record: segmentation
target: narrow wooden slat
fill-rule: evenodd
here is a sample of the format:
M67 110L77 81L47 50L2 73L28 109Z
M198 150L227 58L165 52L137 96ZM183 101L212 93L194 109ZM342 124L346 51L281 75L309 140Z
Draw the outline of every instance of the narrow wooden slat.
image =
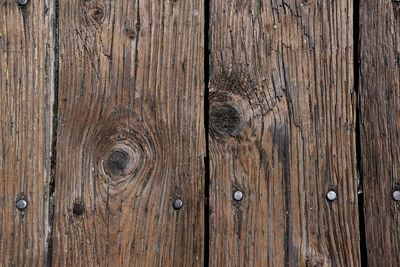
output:
M400 49L400 4L395 1L387 0L377 1L368 0L360 2L360 116L361 150L363 183L364 215L368 266L400 266L400 230L399 226L400 220L400 203L395 201L392 196L394 190L400 190L400 151L399 147L400 123L399 117L400 111L399 93L400 73L399 57Z
M54 37L53 30L54 8L53 1L47 0L39 0L30 2L24 7L19 6L17 1L0 1L0 157L0 266L44 266L46 260L47 240L49 232L49 190L51 155L54 85ZM16 208L16 200L25 199L28 204L26 210L20 211Z
M85 1L60 1L59 12L59 107L55 196L55 215L53 242L53 266L121 266L201 266L203 262L204 240L204 172L205 140L203 122L204 81L203 74L204 33L203 26L203 1L161 1L157 0ZM174 211L172 204L177 197L183 200L183 208Z
M360 266L355 138L355 100L353 69L353 1L347 0L329 1L275 1L253 0L241 1L216 0L210 2L210 72L211 76L209 101L210 143L210 266ZM325 197L329 190L337 191L337 199L330 203ZM241 201L234 201L233 195L238 189L245 195Z

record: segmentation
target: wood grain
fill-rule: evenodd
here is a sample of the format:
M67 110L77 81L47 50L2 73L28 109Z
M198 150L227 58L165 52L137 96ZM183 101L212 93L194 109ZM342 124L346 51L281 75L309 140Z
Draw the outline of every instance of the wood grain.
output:
M400 218L400 203L393 200L392 196L393 190L400 190L400 166L399 162L400 156L399 144L400 124L399 116L400 108L399 97L400 67L399 63L400 43L400 3L388 0L378 1L360 1L360 129L363 183L364 215L368 266L400 266L400 232L399 228Z
M354 90L353 59L353 1L346 0L330 1L313 1L215 0L210 3L210 72L211 76L209 101L210 135L210 266L360 266L355 135L355 113L356 95ZM329 190L336 190L338 199L329 203L325 196ZM238 189L245 195L241 201L233 201L233 194Z
M44 266L46 262L47 239L50 231L49 224L49 188L51 161L51 146L52 142L54 83L54 8L53 1L43 0L33 1L22 7L18 5L16 1L2 0L0 4L0 266ZM16 208L16 200L25 199L29 205L22 212Z
M200 0L186 1L132 0L112 1L59 1L59 106L55 195L56 199L52 257L54 266L157 266L173 264L177 266L203 266L204 239L204 166L203 159L205 155L204 112L204 46L204 3ZM174 211L172 204L177 197L183 200L183 208Z

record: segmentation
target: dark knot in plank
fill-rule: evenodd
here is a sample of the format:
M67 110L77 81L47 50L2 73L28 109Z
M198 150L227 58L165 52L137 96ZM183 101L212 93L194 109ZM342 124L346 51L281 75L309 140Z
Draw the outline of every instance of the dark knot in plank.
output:
M118 151L113 151L108 157L106 161L105 168L107 173L108 172L112 175L118 176L122 174L127 166L130 160L129 155L128 153L122 150L116 150Z
M210 89L210 93L208 97L209 103L209 121L210 137L222 143L239 141L240 142L244 141L248 142L254 140L260 132L259 126L263 115L262 107L264 106L263 99L257 93L257 88L250 82L250 78L246 75L240 72L231 71L230 73L218 73L212 78L209 85Z
M99 194L111 196L117 196L127 192L145 187L147 183L156 178L155 173L160 166L163 152L160 148L160 138L159 133L154 125L154 118L144 108L140 116L136 113L130 110L122 108L117 108L107 116L103 116L97 123L86 143L85 154L90 155L92 164L91 173L95 182L98 184Z
M117 186L136 178L137 175L141 175L142 171L147 171L144 169L147 165L146 159L149 155L154 153L150 146L147 144L145 139L135 139L139 136L132 136L128 131L121 131L118 133L112 134L108 137L109 139L102 141L105 142L98 147L102 150L95 153L100 159L100 168L104 174L104 175L112 179L106 179L107 184Z
M248 79L239 73L225 74L221 73L216 75L210 82L210 93L208 97L209 105L209 118L210 136L220 142L245 141L250 139L256 134L255 117L254 111L259 109L259 105L257 101L255 104L253 100L257 98L253 96L256 89L249 85Z
M92 9L91 12L92 17L97 21L101 21L102 17L103 19L104 13L104 12L102 8L97 7L97 8Z
M210 128L211 132L215 135L223 135L236 136L240 130L241 126L241 112L237 108L232 105L228 104L223 104L211 110L209 117Z
M95 2L89 1L91 2L84 2L83 12L84 16L84 18L87 24L96 25L102 24L103 18L104 20L105 13L104 9L101 3L99 2L93 1Z

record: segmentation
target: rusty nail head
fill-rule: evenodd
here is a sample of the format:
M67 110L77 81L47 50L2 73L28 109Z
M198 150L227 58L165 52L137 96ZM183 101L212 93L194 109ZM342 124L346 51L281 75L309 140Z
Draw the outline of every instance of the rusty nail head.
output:
M22 6L26 5L28 2L28 0L17 0L18 4Z
M23 210L27 207L27 203L26 200L22 199L21 199L16 202L16 206L19 210Z
M234 198L237 202L238 201L242 200L243 196L243 193L240 191L236 191L234 194Z
M173 207L175 210L179 210L181 207L182 209L183 203L181 199L176 199L173 203Z
M393 192L393 199L397 201L400 201L400 191L397 190Z
M329 191L327 194L327 199L331 201L335 200L337 197L337 195L335 191Z

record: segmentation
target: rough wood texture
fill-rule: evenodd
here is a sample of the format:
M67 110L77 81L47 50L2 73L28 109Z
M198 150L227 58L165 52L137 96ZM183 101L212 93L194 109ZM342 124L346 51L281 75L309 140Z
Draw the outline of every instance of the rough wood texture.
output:
M361 144L364 208L366 235L367 256L368 266L400 266L400 230L399 226L400 220L400 204L392 199L393 190L400 190L400 152L399 148L400 122L399 118L400 110L399 94L400 72L399 60L400 46L400 3L388 0L377 1L367 0L360 2L360 109L361 113L360 120Z
M159 266L172 263L177 266L201 266L203 262L204 240L204 172L205 140L203 123L204 79L203 75L204 45L204 4L202 0L185 1L133 0L109 1L60 1L59 12L59 103L55 203L55 215L53 242L53 266L93 266ZM183 200L183 207L176 211L171 204L178 197Z
M216 0L210 3L210 52L211 56L210 109L210 210L210 266L355 266L360 265L355 138L355 98L353 72L353 0L324 1L266 1L254 0L240 1ZM326 201L326 194L331 189L336 190L339 199L333 202ZM245 194L241 202L233 201L233 193L239 189Z
M42 0L32 1L26 7L21 7L14 1L2 0L0 4L0 176L0 266L44 266L46 259L47 239L49 231L48 222L48 197L51 161L52 123L52 105L54 94L54 76L53 1ZM17 210L15 203L22 198L27 199L28 207L22 211Z

